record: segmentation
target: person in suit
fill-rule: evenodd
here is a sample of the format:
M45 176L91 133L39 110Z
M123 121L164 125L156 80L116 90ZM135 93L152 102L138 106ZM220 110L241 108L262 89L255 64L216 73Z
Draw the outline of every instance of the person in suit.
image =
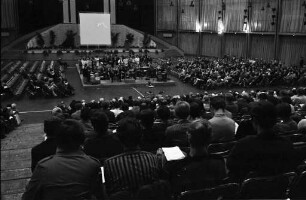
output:
M250 172L254 172L253 176L266 176L275 175L294 170L299 163L299 159L293 147L292 143L284 138L280 137L278 133L273 128L277 120L276 108L273 104L267 101L261 101L252 103L250 111L252 118L252 124L258 135L248 136L239 140L229 154L227 161L227 167L229 171L229 175L233 180L241 181L249 176Z
M165 137L165 145L168 146L177 146L184 147L188 146L187 135L186 136L187 131L189 128L190 122L187 118L189 117L190 111L190 106L188 102L184 101L178 101L175 106L175 115L178 119L178 123L168 127L166 130Z
M61 123L56 139L57 147L56 154L48 157L42 160L38 163L22 197L22 200L30 200L37 199L41 200L62 199L92 199L94 195L99 198L101 197L101 193L99 194L98 186L100 165L99 161L87 155L80 149L85 139L84 131L81 124L77 121L69 118Z
M101 164L103 164L104 160L111 157L119 154L123 152L123 147L119 140L115 135L110 133L108 130L108 119L106 114L101 111L96 111L91 118L91 122L93 126L96 133L95 137L89 139L85 141L84 148L85 153L100 160Z
M55 154L56 152L56 140L55 138L57 130L62 120L63 119L61 119L57 117L53 117L44 121L44 131L46 135L46 140L39 144L35 146L31 149L31 171L33 172L38 162L42 159Z

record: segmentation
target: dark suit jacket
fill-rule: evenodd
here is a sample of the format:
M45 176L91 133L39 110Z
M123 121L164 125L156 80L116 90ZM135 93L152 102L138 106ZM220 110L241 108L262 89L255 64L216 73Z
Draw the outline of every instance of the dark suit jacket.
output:
M230 176L237 178L241 180L245 178L249 172L256 172L257 175L262 176L274 175L294 170L299 163L299 158L296 153L291 142L281 137L276 134L272 134L272 136L262 135L248 136L238 141L228 157L227 162L227 166L230 172Z
M32 148L31 153L32 162L31 163L31 168L32 172L33 172L37 164L40 160L56 153L56 149L57 147L56 143L55 138L49 138L45 141L44 141L41 143Z
M91 156L99 160L100 160L101 164L103 164L104 160L119 154L123 153L123 147L119 140L113 135L106 135L102 136L97 136L97 137L86 140L84 146L84 151L86 154Z
M166 129L165 146L174 146L185 147L189 146L187 138L187 130L188 130L190 125L190 121L188 120L178 120L180 121L176 124L171 126Z

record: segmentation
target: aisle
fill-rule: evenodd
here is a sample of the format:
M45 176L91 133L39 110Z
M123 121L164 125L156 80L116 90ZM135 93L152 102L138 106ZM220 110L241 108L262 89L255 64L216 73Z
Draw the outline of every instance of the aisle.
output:
M31 168L31 148L36 145L40 143L44 139L43 130L43 124L42 123L38 124L31 124L23 125L19 127L15 130L8 134L6 138L1 140L1 200L20 200L23 193L26 185L32 175Z

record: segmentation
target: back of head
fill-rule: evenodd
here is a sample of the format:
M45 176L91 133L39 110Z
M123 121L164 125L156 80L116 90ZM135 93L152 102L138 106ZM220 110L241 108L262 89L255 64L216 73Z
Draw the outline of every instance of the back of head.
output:
M56 117L53 117L44 121L44 131L48 137L55 137L55 136L60 125L62 120L60 118Z
M82 108L80 116L82 120L87 121L90 119L91 109L89 107L86 107Z
M191 102L190 105L190 115L193 119L194 118L200 117L201 113L200 105L196 102Z
M160 106L157 110L157 113L158 117L162 120L168 120L170 118L171 112L170 114L170 109L165 105Z
M118 126L117 130L118 136L123 145L129 148L133 148L137 147L140 143L141 135L141 128L140 124L137 119L131 118L124 118L118 122Z
M188 115L189 117L190 111L190 106L188 102L184 101L178 101L175 106L175 113L176 117L178 117L180 119L187 119Z
M269 129L273 127L275 124L277 120L277 114L275 106L271 103L267 101L261 101L257 102L254 102L250 104L250 113L253 119L256 123L256 124L265 129Z
M211 107L215 110L219 110L220 109L224 110L226 106L225 100L223 96L215 96L217 97L212 97L210 101L210 103Z
M154 121L154 112L150 109L146 109L141 111L140 112L140 117L139 115L141 123L145 128L152 128Z
M286 103L281 103L277 105L276 108L278 117L280 117L282 119L289 118L291 114L291 108L290 104Z
M85 137L83 128L81 124L77 121L72 119L68 119L68 120L63 121L60 126L58 133L56 136L57 146L61 149L65 151L74 151L78 149L79 149L80 145L83 144Z
M188 132L188 136L189 142L191 147L197 148L202 147L207 147L211 140L212 127L211 127L210 123L206 120L197 120L193 122L192 122L189 128Z
M102 135L106 134L106 133L108 129L109 121L107 116L104 112L100 111L95 111L97 112L94 112L90 119L95 131L99 134L97 135Z

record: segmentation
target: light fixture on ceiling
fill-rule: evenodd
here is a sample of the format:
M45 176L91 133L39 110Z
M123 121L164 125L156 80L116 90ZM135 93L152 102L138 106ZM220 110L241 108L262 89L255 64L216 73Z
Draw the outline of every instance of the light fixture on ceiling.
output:
M188 6L192 7L196 6L194 5L194 1L191 1L190 5Z

